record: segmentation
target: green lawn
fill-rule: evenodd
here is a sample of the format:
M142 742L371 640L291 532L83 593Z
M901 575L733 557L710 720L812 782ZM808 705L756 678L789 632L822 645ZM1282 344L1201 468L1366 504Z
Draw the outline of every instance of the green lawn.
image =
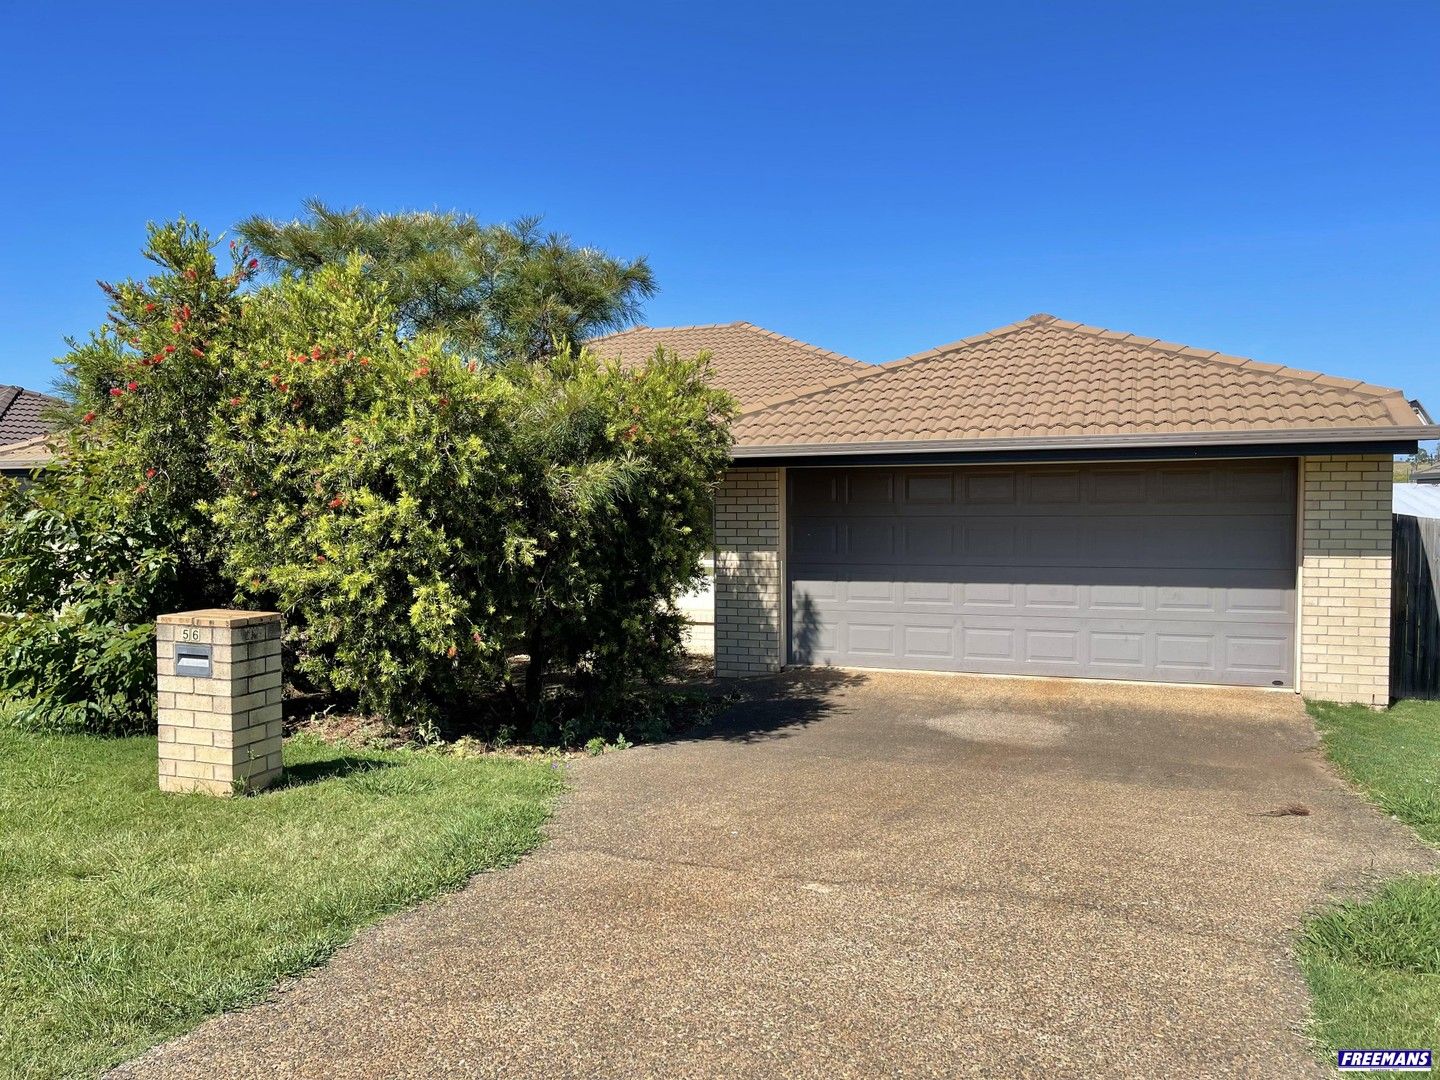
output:
M1410 876L1389 882L1368 902L1339 904L1309 920L1301 934L1299 954L1314 1000L1314 1036L1332 1064L1337 1047L1403 1047L1440 1049L1440 876ZM1440 703L1410 701L1383 712L1319 702L1309 703L1327 753L1337 768L1381 808L1412 826L1427 843L1440 844Z
M420 752L341 750L310 738L287 741L285 786L245 799L163 795L157 791L154 738L38 737L0 730L0 1076L65 1077L92 1075L227 1008L259 999L276 980L322 961L366 923L460 884L474 872L506 865L537 844L562 774L550 763L493 758L460 758Z

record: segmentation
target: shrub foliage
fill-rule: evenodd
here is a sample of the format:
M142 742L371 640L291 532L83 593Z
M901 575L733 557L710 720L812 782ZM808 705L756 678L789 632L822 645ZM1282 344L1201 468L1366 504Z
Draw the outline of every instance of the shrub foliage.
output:
M483 695L508 694L543 736L557 737L562 716L615 720L636 688L657 679L680 646L676 596L696 583L709 538L710 497L728 458L730 399L708 385L706 360L659 353L641 368L625 369L562 343L537 357L523 330L508 331L513 356L475 356L438 331L407 331L389 279L361 252L256 286L249 251L237 250L232 272L220 277L205 234L184 223L152 230L149 254L161 271L146 282L109 287L111 322L65 358L72 398L64 456L0 504L0 609L12 613L0 628L6 650L0 692L31 702L26 723L111 730L145 725L151 717L151 621L162 610L220 602L279 608L288 617L294 658L309 682L353 694L362 711L432 730Z

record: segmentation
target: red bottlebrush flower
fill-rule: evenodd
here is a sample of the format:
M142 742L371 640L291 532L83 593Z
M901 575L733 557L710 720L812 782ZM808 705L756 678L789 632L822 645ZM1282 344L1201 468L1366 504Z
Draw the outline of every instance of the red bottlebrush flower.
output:
M364 357L362 356L359 361L360 365L366 366L370 365L371 361L368 357Z
M332 509L338 509L344 507L346 503L345 497L337 496L329 501L327 505Z
M82 419L82 423L87 424L87 425L93 422L96 417L96 413L92 411L86 413Z
M156 308L156 304L153 302L147 302L144 307L145 312L149 313L154 311Z
M157 471L154 467L150 467L145 470L145 475L147 479L153 479L157 472Z
M312 347L310 354L311 358L315 360L321 359L323 352L320 346L317 345Z
M173 350L173 346L167 346L165 350L154 355L151 359L152 363L158 364L158 363L162 362L164 357L168 352Z
M181 314L181 320L188 320L191 316L191 310L188 304L182 305Z
M458 655L458 649L455 645L451 645L447 650L446 654L448 658L453 659Z
M198 280L196 270L187 268L184 272L184 276L187 280L192 281Z
M447 407L450 403L448 397L443 396L438 399L438 405L442 408Z
M124 393L123 389L116 387L112 387L109 392L111 397L121 397Z
M177 334L181 332L183 328L183 325L178 319L172 323L172 331Z
M346 358L351 360L355 359L355 352L352 350L346 352Z
M480 633L477 631L472 631L471 637L474 643L478 646L482 644L482 639Z
M430 372L430 368L427 366L422 366L415 369L412 373L412 379L417 379L429 376Z
M242 399L239 397L232 397L228 403L232 406L240 406L242 403Z
M136 486L135 491L138 494L144 493L147 489L147 484L141 482Z
M472 373L476 372L478 368L478 362L472 359L467 364L467 370Z
M352 436L352 444L356 445L360 445L363 441L361 437L357 435L358 436Z
M315 557L315 561L318 563L325 563L328 561L325 555L321 554L317 554Z
M166 354L171 354L176 351L176 346L172 344L167 344L162 351Z
M127 383L127 389L133 392L138 390L139 386L138 382L132 380Z
M206 354L198 347L192 346L190 351L196 358L203 358Z
M253 270L257 268L259 264L258 258L251 258L247 265L248 269Z

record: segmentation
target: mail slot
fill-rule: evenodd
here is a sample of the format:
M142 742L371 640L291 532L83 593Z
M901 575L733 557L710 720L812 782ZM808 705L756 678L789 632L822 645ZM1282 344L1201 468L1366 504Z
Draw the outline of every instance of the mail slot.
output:
M198 678L210 678L212 674L212 648L209 644L191 645L177 643L175 647L175 675Z

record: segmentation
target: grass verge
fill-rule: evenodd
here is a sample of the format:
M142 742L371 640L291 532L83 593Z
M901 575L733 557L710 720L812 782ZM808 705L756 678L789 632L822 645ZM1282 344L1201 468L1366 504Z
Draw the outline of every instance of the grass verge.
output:
M1415 875L1392 880L1368 901L1337 904L1306 921L1299 942L1299 957L1311 989L1314 1013L1312 1036L1332 1064L1337 1047L1399 1047L1440 1049L1440 875ZM1440 844L1440 702L1406 701L1385 712L1324 702L1308 703L1328 756L1339 770L1383 810L1413 827L1424 841Z
M347 751L308 737L287 741L285 785L251 798L163 795L155 788L156 748L154 738L43 737L0 730L0 1075L51 1077L92 1075L225 1009L257 1000L278 980L321 962L365 924L463 883L474 872L506 865L537 844L562 776L547 762L453 757L410 751Z

